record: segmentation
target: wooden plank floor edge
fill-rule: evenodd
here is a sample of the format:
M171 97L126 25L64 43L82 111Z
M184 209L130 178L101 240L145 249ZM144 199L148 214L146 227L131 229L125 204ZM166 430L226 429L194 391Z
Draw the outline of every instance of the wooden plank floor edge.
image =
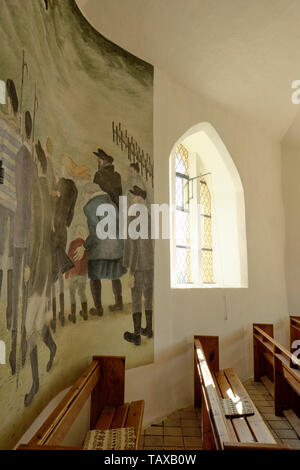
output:
M294 412L294 411L290 409L288 410L283 410L283 413L286 418L300 439L300 420Z

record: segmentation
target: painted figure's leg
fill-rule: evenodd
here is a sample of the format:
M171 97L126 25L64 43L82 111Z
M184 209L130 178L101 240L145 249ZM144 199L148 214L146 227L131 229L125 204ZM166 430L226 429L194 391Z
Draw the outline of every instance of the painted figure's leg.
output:
M36 318L38 313L36 309L41 299L36 296L32 296L28 301L28 312L31 312L26 317L26 321L25 326L27 334L27 342L29 347L30 353L30 360L32 375L32 386L28 394L25 395L24 402L25 406L29 406L39 389L39 383L38 360L38 356L36 336L35 326Z
M133 318L134 332L132 333L127 330L124 334L124 339L129 342L133 343L136 345L141 345L141 319L142 313L141 315L142 305L142 283L143 279L142 272L136 272L134 278L134 286L131 290L132 298L132 311L134 312L132 316Z
M24 367L26 359L27 347L27 343L26 322L27 313L28 297L28 285L25 285L24 280L22 282L22 310L21 331L21 359L22 367ZM24 266L26 263L27 253L27 249L24 254Z
M153 270L143 271L143 289L145 308L146 324L146 328L141 328L141 335L146 336L149 338L153 338L152 321L152 310L153 288Z
M56 332L56 318L57 312L56 293L56 284L57 283L53 282L52 287L52 320L51 318L50 324L51 328L54 333Z
M114 305L110 305L109 308L110 311L118 311L123 309L122 289L121 279L116 279L116 280L112 280L112 287L115 299L115 303Z
M88 318L87 302L86 293L86 283L87 279L86 276L80 276L79 282L78 293L81 303L82 308L80 312L80 314L83 318L85 320L89 319Z
M13 304L12 306L13 292L13 262L14 248L13 244L14 230L14 214L10 211L8 211L9 230L8 235L8 252L7 269L8 267L7 276L7 306L6 310L7 328L9 331L12 326Z
M49 372L52 367L53 361L56 354L57 347L52 337L50 329L48 325L44 324L42 328L42 330L41 335L44 342L49 349L50 353L50 357L49 361L47 365L47 372Z
M0 206L0 225L2 229L0 232L0 296L1 294L3 277L4 269L4 258L7 232L8 228L8 212L5 208Z
M68 315L68 318L70 322L76 323L76 291L78 287L78 283L77 276L71 276L69 279L69 288L70 296L71 310L71 314Z
M39 388L39 382L38 361L38 355L37 346L35 345L31 351L30 354L30 361L31 365L32 377L33 381L31 389L29 393L25 395L25 397L24 402L25 406L29 406L31 403L36 393L38 392Z
M103 314L102 299L102 289L101 280L90 280L90 284L91 292L93 297L95 308L91 308L89 313L94 316L102 316Z
M17 344L18 322L18 312L20 292L20 287L24 256L24 249L20 248L15 248L14 253L13 278L12 308L12 342L11 351L9 356L9 360L13 376L16 371L16 354Z
M64 310L64 281L63 274L60 273L59 276L59 288L60 290L59 299L60 304L59 319L62 327L65 323Z

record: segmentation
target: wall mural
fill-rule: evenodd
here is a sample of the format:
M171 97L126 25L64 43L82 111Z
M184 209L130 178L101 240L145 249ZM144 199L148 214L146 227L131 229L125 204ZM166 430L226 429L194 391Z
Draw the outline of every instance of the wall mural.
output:
M128 203L152 204L153 198L153 67L108 41L92 28L82 15L74 0L0 0L0 92L0 177L0 256L0 340L6 351L6 364L0 363L0 448L11 448L50 400L60 391L69 386L90 361L92 355L125 355L128 368L153 362L152 302L153 292L153 245L151 240L110 239L102 240L96 237L97 206L112 203L120 217L119 196L128 196Z

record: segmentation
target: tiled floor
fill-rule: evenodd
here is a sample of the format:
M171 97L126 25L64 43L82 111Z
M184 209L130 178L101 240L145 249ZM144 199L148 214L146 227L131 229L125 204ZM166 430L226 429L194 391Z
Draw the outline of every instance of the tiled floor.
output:
M179 410L173 413L161 422L153 424L146 428L141 439L140 449L170 449L174 450L193 449L202 449L201 422L201 411L191 407L185 409ZM262 383L248 380L244 384L251 398L262 415L277 441L287 443L293 449L300 449L300 440L290 424L285 417L277 417L274 413L274 400Z
M170 449L174 450L193 449L201 449L202 445L201 430L201 413L199 410L195 410L191 407L186 409L176 411L161 422L150 426L145 431L141 441L141 449Z

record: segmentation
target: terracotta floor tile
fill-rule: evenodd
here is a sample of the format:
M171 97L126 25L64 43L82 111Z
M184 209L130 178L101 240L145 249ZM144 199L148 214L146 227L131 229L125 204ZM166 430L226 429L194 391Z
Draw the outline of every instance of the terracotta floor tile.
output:
M145 429L145 436L150 435L163 435L164 431L164 429L161 425L161 427L157 426L151 426Z
M296 450L300 450L300 439L282 439L283 443L286 444L292 449Z
M199 427L199 420L195 419L191 420L193 419L182 419L181 422L181 426L184 427Z
M174 419L176 418L170 418L169 420L169 418L164 421L164 426L167 427L171 426L172 427L180 426L181 425L181 421L180 418Z
M184 428L178 427L180 426L176 427L166 426L164 429L164 435L173 436L182 436L182 429Z
M164 436L164 446L170 447L173 446L183 446L183 440L182 436Z
M145 436L144 439L144 446L147 447L159 446L163 446L164 441L163 440L163 436Z
M268 424L270 425L272 429L277 430L292 429L292 427L288 421L286 420L279 420L281 421L273 420L275 421L268 420Z
M278 437L282 439L283 438L290 439L297 438L297 435L294 430L282 430L278 429L275 431Z
M182 430L183 436L187 436L185 437L192 436L197 436L201 437L201 432L200 428L194 427L183 427Z
M162 449L167 450L184 450L186 449L182 446L169 446L171 447L166 446Z
M285 419L283 417L277 416L273 413L262 413L262 416L264 420L269 421L285 421Z
M188 436L190 437L184 437L184 443L185 447L188 446L197 446L202 447L202 438L193 436L195 437Z
M164 448L162 447L144 447L143 451L144 450L161 450Z

